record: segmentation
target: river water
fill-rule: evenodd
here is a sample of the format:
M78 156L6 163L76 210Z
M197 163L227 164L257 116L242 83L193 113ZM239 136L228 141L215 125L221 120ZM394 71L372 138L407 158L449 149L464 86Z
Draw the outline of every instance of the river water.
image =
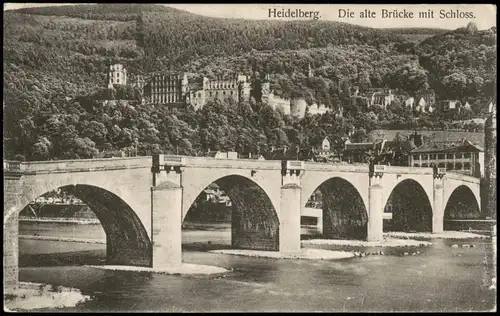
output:
M235 270L224 277L204 276L173 276L134 272L113 271L82 267L77 265L103 263L105 259L105 245L20 239L20 281L41 282L79 288L84 294L91 295L93 299L76 307L61 309L65 311L160 311L165 312L202 311L483 311L493 309L496 304L496 291L489 290L496 265L491 240L434 240L432 246L419 249L421 255L411 256L390 255L336 260L288 260L246 257L209 253L204 250L230 246L230 230L222 228L213 230L183 230L183 261L189 263L214 265ZM77 225L42 223L20 223L20 234L86 238L105 238L104 231L97 225ZM476 248L451 248L452 243L463 243L474 244Z

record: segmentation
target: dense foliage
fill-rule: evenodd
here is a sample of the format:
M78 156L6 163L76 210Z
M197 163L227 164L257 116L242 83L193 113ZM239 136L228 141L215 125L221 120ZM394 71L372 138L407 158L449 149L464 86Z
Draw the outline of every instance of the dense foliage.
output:
M409 33L366 28L342 23L319 21L294 22L227 20L204 17L162 6L104 4L22 9L4 13L4 150L7 158L38 160L94 157L100 151L122 149L132 154L144 155L159 152L199 155L208 150L262 151L274 147L298 145L302 148L315 147L325 135L340 144L342 136L354 131L354 140L363 140L367 132L375 128L440 128L453 125L439 116L415 115L402 107L404 97L413 95L422 88L433 87L441 98L466 98L473 106L473 112L460 114L468 118L479 112L493 92L492 85L496 80L495 31L459 30L429 38L420 45L406 38ZM192 72L191 82L201 76L240 72L257 77L261 74L270 74L271 88L282 97L304 97L308 103L318 102L334 109L344 108L344 118L339 118L334 113L299 120L286 116L255 100L241 104L226 102L209 104L202 110L160 108L138 102L138 91L130 88L103 89L106 85L106 67L112 62L124 63L131 74L173 69ZM377 108L364 111L361 104L352 103L348 97L351 86L359 86L361 91L374 87L394 88L400 97L387 111ZM315 77L306 76L309 64ZM478 128L472 123L465 127L472 130Z

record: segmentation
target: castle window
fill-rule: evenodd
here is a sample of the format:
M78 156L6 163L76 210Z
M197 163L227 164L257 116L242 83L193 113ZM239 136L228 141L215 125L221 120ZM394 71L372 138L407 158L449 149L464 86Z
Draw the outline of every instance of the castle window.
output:
M226 93L227 92L223 91L223 95L226 95Z
M119 84L120 83L120 79L117 79L117 83Z
M212 92L209 93L210 97L212 96Z
M231 91L231 95L235 94L234 93L234 91Z

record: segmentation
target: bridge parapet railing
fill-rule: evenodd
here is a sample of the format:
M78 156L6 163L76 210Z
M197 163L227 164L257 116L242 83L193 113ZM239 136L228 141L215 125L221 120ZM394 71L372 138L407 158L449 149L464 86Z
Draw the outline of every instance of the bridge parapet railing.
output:
M243 159L222 158L206 157L189 157L185 157L185 166L188 167L213 168L243 169L268 169L277 170L281 169L281 161L277 160L265 160Z
M434 172L432 167L414 167L394 166L390 166L384 165L384 173L408 174L419 174L424 175L433 174L433 171Z
M445 176L445 178L463 181L480 184L481 180L480 178L475 177L468 175L461 174L459 173L447 172Z
M364 173L368 173L369 169L368 164L333 164L313 162L305 162L304 165L305 170L315 171L336 172L351 172Z
M4 171L13 172L20 172L23 170L23 166L21 161L12 161L4 160L3 163L3 167Z
M102 169L122 169L142 167L150 167L151 161L151 156L144 156L142 157L110 158L88 159L68 160L46 161L38 161L22 162L22 169L26 172L42 172L71 171Z

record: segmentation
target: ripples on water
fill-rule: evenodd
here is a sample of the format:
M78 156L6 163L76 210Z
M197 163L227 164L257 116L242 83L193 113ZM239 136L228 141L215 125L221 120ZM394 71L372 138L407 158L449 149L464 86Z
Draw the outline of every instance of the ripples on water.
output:
M55 267L46 265L88 264L105 260L105 245L98 245L27 240L20 240L21 261L20 265L29 266L29 260L36 252L47 260L45 267L25 267L20 270L20 281L44 282L80 288L86 294L93 295L94 299L68 311L222 311L441 311L490 310L494 307L496 292L488 290L493 272L494 261L491 242L482 240L457 241L447 240L434 240L432 246L418 249L422 254L415 256L372 256L332 261L324 260L289 260L245 257L209 253L204 250L226 247L230 244L230 231L183 231L183 241L191 244L184 247L183 258L184 262L219 266L235 270L223 278L210 276L171 276L146 273L110 271L76 266L63 266ZM450 248L453 243L474 243L476 248ZM81 234L73 237L83 237L84 226L79 225ZM207 246L207 240L223 244ZM59 255L42 254L59 251Z

